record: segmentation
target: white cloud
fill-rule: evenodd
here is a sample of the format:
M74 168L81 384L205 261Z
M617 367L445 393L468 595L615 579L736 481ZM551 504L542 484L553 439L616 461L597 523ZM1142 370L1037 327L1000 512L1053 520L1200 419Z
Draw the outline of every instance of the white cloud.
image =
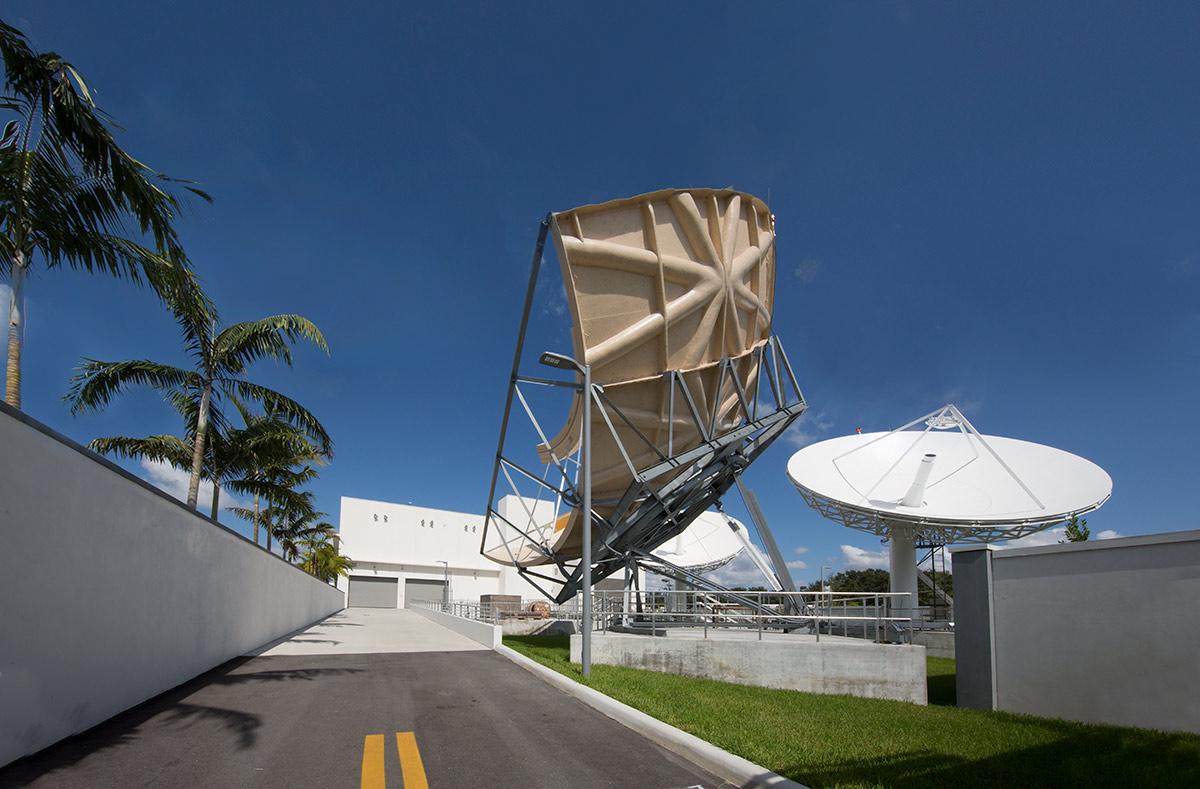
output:
M1065 525L1034 533L1018 539L998 544L1002 548L1022 548L1052 545L1066 541L1066 529ZM1124 536L1112 529L1102 531L1091 536L1094 540L1118 538Z
M816 411L810 408L785 431L783 439L797 449L801 448L815 442L828 435L834 425L832 421L826 418L822 411Z
M809 567L808 563L802 560L794 560L786 563L787 567L794 570L801 570L806 569ZM803 555L809 552L809 548L802 546L796 546L794 552L798 555Z
M844 544L840 546L843 555L843 559L846 569L869 569L873 568L888 569L889 565L889 554L886 546L880 551L871 551L854 546Z
M794 272L797 279L803 284L807 284L813 280L817 274L819 268L823 265L822 261L811 258L806 258L799 263Z
M1057 544L1065 539L1065 527L1058 527L1033 533L1021 538L997 544L1002 548L1018 548L1033 547Z
M954 388L944 391L933 399L937 402L945 404L954 404L965 417L974 424L978 413L984 410L984 403L981 399L968 397L962 389Z
M186 503L190 474L161 461L142 458L140 464L146 473L145 477L150 483L179 500ZM198 510L205 514L210 513L213 490L212 482L201 480L198 498ZM218 506L223 510L230 507L246 505L229 494L228 490L222 489Z

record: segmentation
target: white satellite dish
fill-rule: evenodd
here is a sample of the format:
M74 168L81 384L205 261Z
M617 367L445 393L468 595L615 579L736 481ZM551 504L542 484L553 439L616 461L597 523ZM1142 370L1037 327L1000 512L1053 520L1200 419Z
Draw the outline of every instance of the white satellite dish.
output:
M744 549L744 541L735 530L740 530L744 535L747 528L739 522L714 510L708 510L699 515L684 532L656 548L652 554L676 566L698 573L709 572L727 564Z
M890 540L891 591L916 593L916 544L919 538L939 543L984 542L1013 539L1047 528L1099 507L1111 496L1112 480L1102 468L1083 458L1055 448L1029 442L980 434L952 404L890 432L858 434L831 439L801 449L788 461L787 474L811 508L848 527L873 533ZM923 421L925 430L909 430Z

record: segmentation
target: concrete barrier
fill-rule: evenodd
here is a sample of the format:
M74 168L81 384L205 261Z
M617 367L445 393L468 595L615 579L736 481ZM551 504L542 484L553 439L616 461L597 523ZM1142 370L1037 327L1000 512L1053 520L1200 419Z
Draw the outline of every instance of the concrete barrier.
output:
M564 619L503 619L500 624L504 635L571 635L579 632L577 624L574 620Z
M955 659L955 632L944 630L918 630L911 633L911 643L926 647L928 656Z
M498 625L468 619L439 611L420 605L411 605L409 609L434 622L452 631L464 636L489 649L497 649L502 644L502 628Z
M801 636L759 641L730 638L694 638L674 633L665 637L596 632L592 639L592 662L598 664L625 666L750 685L825 694L843 694L927 704L925 648L921 646L880 644L824 636L820 642ZM582 635L572 635L570 661L579 663L582 651Z
M294 567L132 475L6 405L0 404L0 522L3 526L5 565L0 581L5 620L0 631L0 766L85 729L256 647L342 609L343 593Z

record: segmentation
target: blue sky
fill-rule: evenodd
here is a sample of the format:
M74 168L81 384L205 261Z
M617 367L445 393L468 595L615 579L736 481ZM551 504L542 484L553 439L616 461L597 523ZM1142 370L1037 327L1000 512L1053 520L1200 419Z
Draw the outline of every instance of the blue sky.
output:
M179 225L190 255L227 322L292 311L312 319L326 335L332 356L301 349L292 370L262 364L253 375L301 401L321 419L336 442L336 458L312 488L336 524L341 495L483 512L536 226L547 212L673 186L732 186L768 200L778 221L775 329L788 351L811 411L746 474L800 580L865 563L883 549L873 537L829 523L807 509L783 473L788 456L806 441L898 426L947 402L955 402L982 432L1051 444L1098 462L1115 480L1112 500L1088 519L1093 530L1129 535L1197 528L1191 492L1196 480L1200 341L1200 60L1194 55L1200 8L1188 3L479 3L475 4L62 2L0 2L0 18L75 64L122 127L125 149L165 174L198 180L215 197ZM173 323L147 292L99 277L43 269L29 284L23 410L76 440L178 431L172 412L151 394L128 395L98 416L73 418L60 400L79 357L184 362ZM550 287L536 344L569 352Z

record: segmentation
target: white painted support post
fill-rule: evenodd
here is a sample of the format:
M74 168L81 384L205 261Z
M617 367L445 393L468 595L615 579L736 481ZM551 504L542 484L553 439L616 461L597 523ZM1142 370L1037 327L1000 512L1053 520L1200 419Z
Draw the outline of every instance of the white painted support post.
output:
M890 532L889 560L890 582L890 591L894 593L909 593L909 598L893 598L892 610L894 616L911 618L916 607L917 588L916 559L916 535L910 529L900 526L894 526Z

